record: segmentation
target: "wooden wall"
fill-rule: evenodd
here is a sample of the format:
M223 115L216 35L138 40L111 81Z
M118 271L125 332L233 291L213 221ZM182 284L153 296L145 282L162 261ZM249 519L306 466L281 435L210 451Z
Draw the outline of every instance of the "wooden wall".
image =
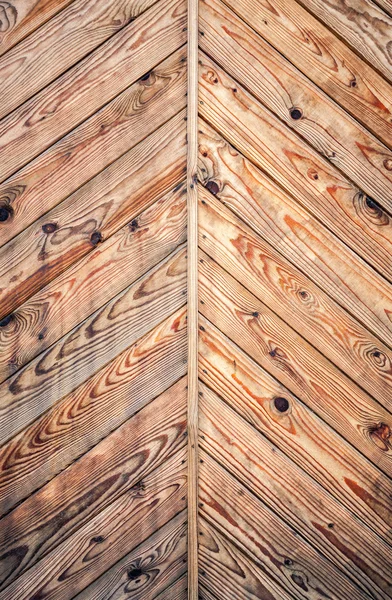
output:
M0 0L0 600L390 600L392 593L392 0Z
M366 0L200 0L199 111L199 308L200 442L199 533L200 593L203 600L384 599L392 598L392 415L392 215L392 80L391 57L392 34L391 3Z
M186 331L186 40L186 0L17 0L0 3L0 244L0 590L0 600L133 598L184 599L186 595L187 548L186 403L187 336Z

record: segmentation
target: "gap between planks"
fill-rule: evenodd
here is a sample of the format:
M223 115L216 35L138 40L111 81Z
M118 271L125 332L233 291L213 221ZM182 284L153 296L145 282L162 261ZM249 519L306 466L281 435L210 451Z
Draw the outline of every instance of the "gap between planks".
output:
M187 24L188 28L188 68L187 151L187 187L188 209L188 408L188 557L188 600L198 600L198 448L198 285L198 212L197 179L198 143L197 137L198 127L198 0L188 0Z

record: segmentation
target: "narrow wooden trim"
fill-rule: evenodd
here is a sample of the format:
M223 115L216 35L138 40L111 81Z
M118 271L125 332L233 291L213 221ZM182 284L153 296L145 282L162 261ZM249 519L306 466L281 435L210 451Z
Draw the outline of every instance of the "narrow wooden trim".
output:
M188 83L187 138L188 142L187 173L188 221L188 600L198 600L198 284L198 223L197 200L197 163L198 149L197 136L198 90L198 0L188 0Z

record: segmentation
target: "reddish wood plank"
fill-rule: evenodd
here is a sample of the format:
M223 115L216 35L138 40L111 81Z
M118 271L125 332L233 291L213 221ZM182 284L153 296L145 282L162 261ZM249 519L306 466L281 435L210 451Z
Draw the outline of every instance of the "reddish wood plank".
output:
M374 3L370 0L302 0L302 5L306 8L344 39L358 55L368 61L388 79L392 81L392 58L390 47L392 24L392 19Z
M31 567L63 542L75 532L79 542L87 543L86 536L83 532L83 526L90 530L97 515L102 518L105 508L123 524L119 533L122 538L126 535L125 516L115 507L116 501L121 504L122 498L131 496L144 498L143 481L156 468L167 460L186 445L186 380L182 380L148 405L102 441L79 460L26 500L1 520L0 546L1 584L2 589L27 570L30 569L25 578L19 578L8 590L16 589L22 591L24 581L28 580L31 594L33 582ZM47 563L51 568L45 569L42 562L38 563L36 571L38 578L59 585L61 581L69 585L66 577L57 582L53 576L54 560L49 557ZM87 584L100 575L87 560L87 569L93 577ZM61 573L67 572L67 559L65 553L60 563ZM106 548L113 560L106 568L116 562L116 555L110 554L110 544L105 544L102 549ZM132 543L117 559L121 558L136 545ZM0 595L1 599L10 597L10 590ZM78 576L78 585L82 584L81 572L73 574ZM77 561L83 563L81 553L77 551ZM163 483L160 491L165 495ZM72 554L76 552L76 545L73 546ZM112 403L117 398L112 394ZM174 488L182 487L175 484ZM68 569L73 570L69 564Z
M37 28L42 25L60 11L69 5L74 0L3 0L0 9L1 30L0 37L0 56Z
M24 301L78 260L90 252L100 243L131 221L172 186L182 182L186 166L184 114L181 112L137 145L54 209L39 219L23 232L0 249L0 318L8 315Z
M381 207L346 179L327 161L321 157L268 111L240 86L205 56L201 54L200 79L200 114L210 123L238 150L268 174L346 244L373 266L384 276L392 280L392 235L391 218ZM391 203L392 197L385 197L384 202Z
M355 585L293 530L289 527L243 486L232 477L206 453L201 450L200 454L203 462L200 466L200 500L202 505L200 509L201 516L210 522L212 526L237 546L260 567L285 590L288 596L292 595L297 599L316 599L322 598L345 600L364 600L365 596Z
M377 534L381 531L385 532L384 538L390 542L391 537L386 522L390 525L388 506L392 488L392 482L323 421L287 389L256 364L201 316L201 325L205 328L200 334L200 378L213 389L238 413L280 449L332 495L336 500ZM372 564L370 568L378 571L379 566ZM334 532L329 532L332 538L336 540ZM381 580L386 574L381 571ZM282 399L275 403L276 398ZM359 528L354 526L353 531Z
M108 316L113 306L123 304L126 300L121 300L123 290L172 252L186 239L186 213L185 186L171 190L127 225L101 244L85 257L36 294L14 312L11 319L0 322L0 381L4 380L51 346L88 317L90 325L97 316L89 317L118 294L121 294L105 309ZM72 335L72 345L80 350L87 340L93 340L95 330L89 331L86 324ZM142 293L135 305L135 309L142 309L145 299ZM115 330L116 343L121 344L121 326ZM160 291L154 284L160 278L151 276L151 290ZM140 312L141 321L146 313ZM173 271L174 277L179 272Z
M227 600L228 594L237 600L291 600L291 596L277 584L273 578L267 576L264 569L257 565L246 555L242 552L230 541L219 532L206 520L200 518L200 560L202 569L200 570L201 600Z
M389 433L392 429L392 416L349 379L322 355L289 327L277 316L206 255L201 253L199 268L200 312L308 406L387 474L391 476L392 446ZM381 506L377 497L373 501L375 511L379 510L384 518L390 518L390 512ZM365 496L365 491L353 482L347 481L357 495Z
M379 75L353 52L335 35L310 14L295 0L274 0L273 4L267 0L225 0L226 4L231 7L234 11L318 86L337 101L345 109L387 144L391 146L392 134L392 103L391 86Z
M325 227L305 210L260 170L230 145L201 119L200 128L204 132L199 134L199 178L204 185L248 225L342 306L387 344L391 342L391 322L388 316L392 308L392 294L390 285Z
M391 597L392 585L390 577L392 562L385 558L390 554L390 547L345 509L326 491L316 484L273 445L224 404L214 392L202 385L200 403L200 421L201 447L287 523L359 587L364 595L386 600ZM367 515L367 521L374 525L373 515ZM388 530L383 523L384 530Z
M186 49L182 48L151 71L147 78L143 77L95 114L0 186L0 208L4 213L4 220L0 222L0 245L4 244L14 237L92 178L178 112L186 107Z
M154 471L146 476L129 489L103 510L77 530L73 534L0 594L0 600L29 600L40 595L48 596L53 600L70 600L78 593L119 560L186 507L186 482L185 451L180 451Z
M392 187L392 171L385 167L392 164L392 152L361 126L333 101L321 91L289 62L243 22L219 0L201 0L200 10L203 35L200 42L201 48L219 64L237 81L247 88L260 101L286 124L300 135L313 147L343 172L372 198L390 208L392 206L388 201ZM389 93L392 100L392 86Z
M149 8L157 0L86 0L76 0L0 59L0 88L4 97L0 107L0 119L5 116L46 86L68 69Z
M52 408L41 415L36 411L38 418L0 448L0 516L5 513L72 463L156 396L162 393L186 373L186 312L181 308L117 356L80 386L66 395ZM160 309L158 317L151 321L148 328L167 311ZM168 311L172 308L169 302Z
M236 279L330 360L377 399L387 410L392 411L392 352L316 286L271 246L255 233L210 193L200 186L200 232L202 236L201 247Z
M153 6L137 19L119 32L79 63L0 122L0 181L4 180L87 118L185 43L186 5L185 0L163 0Z
M186 572L186 522L187 512L183 511L115 565L76 597L75 600L124 600L132 598L132 600L145 600L165 593L165 588L178 584L177 580ZM177 596L175 587L170 598L174 600Z

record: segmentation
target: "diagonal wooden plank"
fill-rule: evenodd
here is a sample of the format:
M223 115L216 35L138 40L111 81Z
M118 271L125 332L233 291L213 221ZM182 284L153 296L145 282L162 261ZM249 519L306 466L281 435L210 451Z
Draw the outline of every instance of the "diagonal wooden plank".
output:
M68 466L158 395L186 374L186 314L182 308L147 333L82 384L2 446L0 450L0 515L4 514Z
M339 436L311 410L247 356L202 316L199 321L204 330L200 332L200 378L226 401L228 405L265 436L321 485L349 511L378 533L382 530L386 532L386 539L390 541L390 535L385 525L385 517L388 513L388 498L392 492L392 482ZM369 567L363 570L379 572L378 579L385 580L384 562L374 563L371 553L365 552L366 560L370 559ZM322 530L324 536L337 542L336 526ZM354 562L359 561L359 569L363 567L361 555L349 555ZM353 526L353 532L358 530L358 521ZM353 487L349 482L356 482L357 487ZM383 510L374 509L383 505ZM360 495L359 490L367 491ZM318 497L318 493L309 498ZM361 543L361 534L357 539Z
M392 172L384 166L392 162L392 152L360 125L289 62L242 21L219 0L200 0L201 26L204 34L201 38L200 46L210 56L229 74L249 91L288 126L304 138L308 143L329 160L371 197L382 204L390 194L392 187ZM392 99L392 86L389 94Z
M66 540L5 589L0 595L0 600L31 600L35 597L45 596L55 600L70 600L116 562L150 536L178 513L184 510L186 503L186 482L185 451L181 450L150 474L141 473L143 479L130 488L91 520L78 529Z
M392 237L391 218L379 205L348 181L327 161L321 157L268 111L239 85L206 57L201 54L200 79L200 100L199 107L201 115L244 155L266 172L346 244L372 265L384 276L392 280Z
M1 119L46 86L59 76L154 4L156 0L96 0L76 0L68 6L0 59L0 86L3 95L0 111Z
M392 587L390 577L392 562L385 564L385 557L390 554L390 547L332 498L332 496L309 478L272 444L258 433L231 409L227 407L214 392L202 384L200 404L200 427L201 447L278 515L359 587L364 595L386 600L391 597ZM374 525L373 516L368 516L367 521Z
M91 528L95 515L102 515L104 510L113 506L116 501L136 491L143 497L143 485L139 483L135 491L134 486L186 445L186 379L182 379L117 429L71 466L26 500L1 520L0 545L1 585L2 589L28 569L26 579L32 583L31 567L77 531L80 540L87 541L81 530L86 525ZM134 543L118 557L111 553L111 561L106 570L133 548ZM38 564L38 570L43 577L53 578L52 566L47 572ZM62 572L67 572L66 561L64 556L61 565ZM95 575L87 584L96 579L102 572L95 571ZM118 512L118 517L125 525L125 516ZM125 535L126 527L122 527L121 536ZM110 551L110 544L105 544L106 549ZM7 597L7 593L0 598Z
M0 182L8 177L108 102L152 68L185 43L186 5L185 0L162 0L145 12L134 22L124 28L82 61L1 121L0 126Z
M81 593L76 596L74 600L127 600L144 600L155 597L177 581L186 572L186 510L178 515L110 569Z
M188 596L187 591L187 576L185 575L176 582L165 590L161 592L158 596L155 596L154 600L186 600Z
M392 411L391 391L392 387L392 352L315 285L271 246L255 233L209 192L201 187L199 191L200 203L199 213L200 217L201 248L251 292L277 314L331 361L377 399L387 410Z
M327 560L298 535L296 531L289 527L206 453L201 450L200 455L203 461L200 467L200 500L202 505L200 511L201 516L251 558L265 573L285 590L288 596L292 595L296 599L304 599L325 597L343 600L364 600L367 596Z
M108 238L131 221L172 186L180 183L183 179L186 166L184 114L181 112L137 145L67 199L0 249L0 318L8 315L24 301L78 260L87 254L104 239Z
M392 17L392 1L390 0L375 0L375 3L378 5Z
M127 225L101 244L89 254L36 294L14 312L11 317L0 323L0 340L2 351L0 357L0 381L4 380L52 345L118 294L119 298L113 300L106 310L108 315L123 293L126 288L176 249L186 238L186 216L185 185L176 190L171 190ZM81 330L88 332L86 340L94 339L94 328L90 329L88 322ZM140 310L145 300L141 293L134 307ZM150 291L160 289L154 287L154 281L160 281L152 276ZM121 343L120 327L114 336L119 336L117 342ZM79 338L83 345L82 336L79 329ZM75 348L76 338L73 334L73 344ZM89 322L94 323L95 315ZM117 322L111 317L114 326ZM139 316L143 320L143 311Z
M199 267L200 310L202 314L299 398L311 409L387 474L391 474L392 451L390 433L392 429L392 416L342 373L320 353L297 334L276 315L205 254L201 253ZM381 491L373 498L366 497L365 491L353 481L347 480L347 484L357 494L373 506L373 510L380 513L384 519L391 519L390 511L386 508L390 491L384 496L384 501L380 503Z
M303 6L321 20L330 29L334 30L353 50L377 69L388 79L392 81L392 59L390 49L390 32L392 28L392 19L375 4L370 0L327 0L301 0Z
M225 537L205 519L200 519L200 560L202 569L200 571L201 595L202 600L227 600L228 596L237 600L292 600L292 596L279 586L274 579L268 576L263 568L257 565L235 546L230 540Z
M0 223L1 238L0 243L4 244L67 197L149 134L184 108L186 103L186 48L181 48L152 71L130 87L108 104L0 186L0 208L2 216Z
M204 134L199 134L200 149L199 168L201 182L239 217L343 307L387 344L392 342L391 322L388 316L392 311L392 294L390 285L327 229L280 188L259 169L232 147L203 121L199 123Z
M227 5L318 86L337 101L345 109L387 144L391 145L392 121L392 105L391 86L385 80L354 53L337 37L309 13L295 0L274 0L273 5L266 0L224 0Z
M53 405L57 400L69 393L110 360L185 302L185 264L180 262L168 279L168 285L163 286L163 293L160 292L160 274L152 274L151 291L157 286L156 294L150 297L150 306L143 295L146 280L141 280L132 287L117 296L82 323L78 324L63 337L10 378L3 382L0 387L0 440L3 442ZM125 318L121 310L122 306L129 311ZM121 329L124 322L132 329ZM183 204L182 209L184 219L185 209ZM61 332L61 317L58 332Z
M32 32L70 4L74 0L8 0L2 2L0 17L2 25L0 40L0 56L7 52L11 48Z

